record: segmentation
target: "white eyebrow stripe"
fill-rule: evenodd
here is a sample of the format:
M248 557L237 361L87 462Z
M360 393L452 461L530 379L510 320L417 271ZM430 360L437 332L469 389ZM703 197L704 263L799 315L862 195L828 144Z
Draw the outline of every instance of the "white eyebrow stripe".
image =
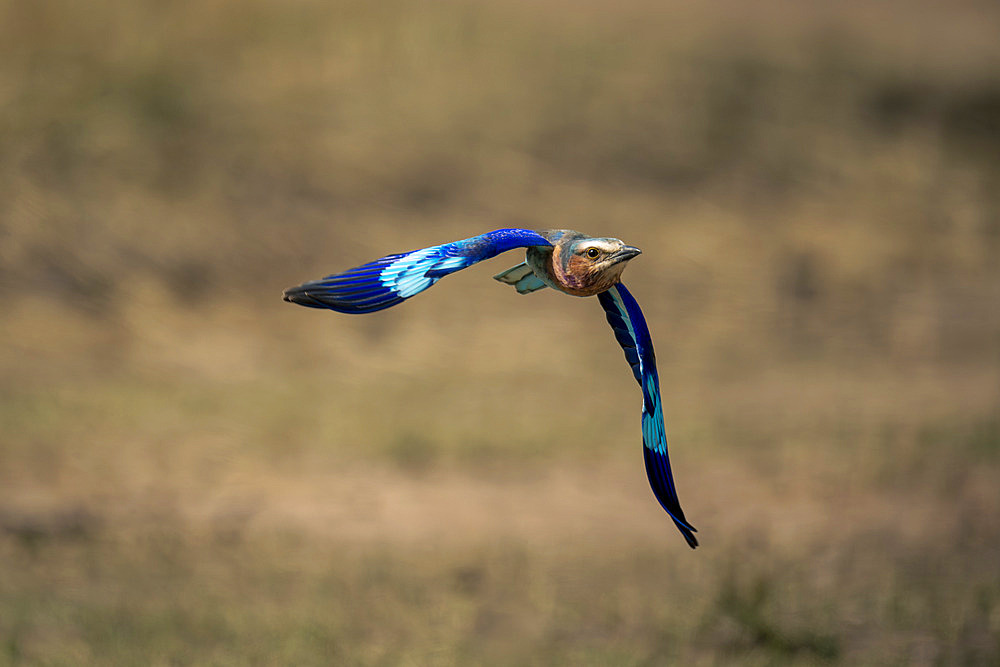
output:
M584 251L592 247L594 247L607 252L612 252L618 249L618 244L600 239L593 239L581 243L579 247Z

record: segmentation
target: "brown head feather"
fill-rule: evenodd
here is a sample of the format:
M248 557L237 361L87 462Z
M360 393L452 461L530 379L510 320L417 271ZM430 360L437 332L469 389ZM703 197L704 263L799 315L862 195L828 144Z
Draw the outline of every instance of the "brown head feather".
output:
M553 230L542 233L554 245L550 248L534 247L529 249L527 255L528 262L547 285L568 294L579 296L591 296L607 290L619 281L622 272L628 260L639 254L639 250L613 238L595 238L570 230Z

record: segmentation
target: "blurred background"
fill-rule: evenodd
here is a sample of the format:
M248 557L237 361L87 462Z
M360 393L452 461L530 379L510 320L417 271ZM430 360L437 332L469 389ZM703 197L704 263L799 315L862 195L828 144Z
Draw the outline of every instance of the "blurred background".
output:
M998 664L1000 643L1000 5L982 0L847 2L412 0L173 0L1 0L0 19L0 664ZM489 278L521 260L518 252L471 268L396 309L358 318L283 304L281 289L386 255L510 226L575 229L619 237L646 250L624 273L654 334L678 493L703 545L691 552L653 498L642 465L638 390L597 302L544 291L524 298Z

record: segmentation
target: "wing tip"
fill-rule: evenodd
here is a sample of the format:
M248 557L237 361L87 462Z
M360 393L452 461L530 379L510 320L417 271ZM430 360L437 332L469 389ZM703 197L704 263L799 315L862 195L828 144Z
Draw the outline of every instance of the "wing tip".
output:
M340 299L335 293L317 284L322 281L314 281L284 290L282 297L283 301L310 308L325 309L347 314L363 314L370 313L385 309L400 303L405 299L395 294L387 294L382 298L353 302Z
M286 302L313 308L326 308L327 306L315 298L305 289L305 285L302 285L290 288L283 291L282 296L282 300Z
M699 546L699 542L694 533L697 529L685 523L679 521L671 515L671 518L674 519L675 524L691 549L695 549Z
M661 505L673 522L691 548L694 549L699 546L699 542L697 538L694 534L698 531L694 526L688 523L678 503L675 509L668 508L666 504L661 501Z

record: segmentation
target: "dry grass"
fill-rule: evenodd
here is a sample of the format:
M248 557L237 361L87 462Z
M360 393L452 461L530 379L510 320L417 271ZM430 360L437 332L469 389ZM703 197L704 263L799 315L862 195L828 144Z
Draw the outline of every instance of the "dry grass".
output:
M0 2L0 572L0 664L995 664L1000 657L1000 264L1000 13L986 3L756 3L752 12L739 3L477 2L68 2ZM292 308L278 299L282 288L377 256L513 225L615 234L647 250L625 276L646 311L657 346L678 489L704 546L689 552L650 496L641 466L637 391L596 303L545 292L523 298L489 280L504 260L468 270L396 310L359 318Z

